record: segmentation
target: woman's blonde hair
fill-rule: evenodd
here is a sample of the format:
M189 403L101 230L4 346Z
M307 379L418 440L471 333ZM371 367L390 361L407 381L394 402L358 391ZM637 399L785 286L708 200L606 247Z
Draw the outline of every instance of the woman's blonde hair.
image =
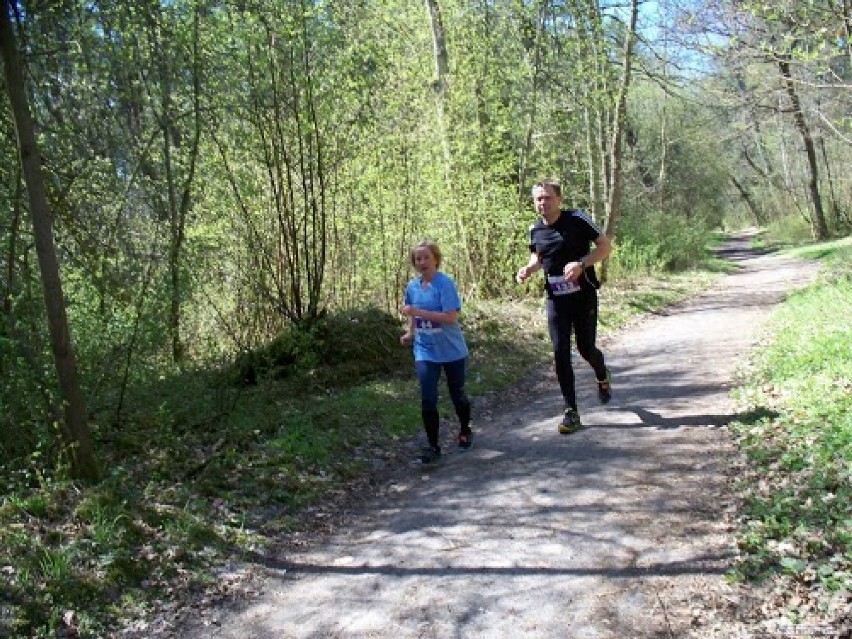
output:
M442 260L442 253L437 243L428 239L422 239L411 248L410 255L410 260L413 267L415 264L415 254L418 249L425 248L431 252L435 259L437 268L440 267Z

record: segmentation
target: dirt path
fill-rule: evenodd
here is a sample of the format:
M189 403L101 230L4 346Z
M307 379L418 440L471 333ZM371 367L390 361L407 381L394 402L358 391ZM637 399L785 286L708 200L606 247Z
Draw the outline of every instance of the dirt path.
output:
M519 394L512 407L476 421L475 449L462 453L452 451L438 468L407 467L338 532L320 546L284 551L265 565L261 591L230 610L202 610L174 636L237 638L496 638L524 636L528 638L765 637L730 617L741 594L724 583L724 573L735 551L729 523L732 504L726 493L728 457L732 452L724 425L736 416L728 393L736 367L755 342L770 310L790 288L807 283L817 269L776 255L755 255L748 250L748 236L726 244L724 252L739 268L700 298L634 325L604 344L613 376L614 400L606 407L597 406L592 373L585 363L577 367L581 412L588 428L569 437L557 434L555 424L562 407L555 380L548 370Z

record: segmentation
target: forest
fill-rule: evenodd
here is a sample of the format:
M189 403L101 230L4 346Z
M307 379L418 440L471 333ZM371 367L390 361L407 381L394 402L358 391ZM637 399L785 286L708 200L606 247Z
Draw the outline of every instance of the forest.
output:
M45 636L56 627L67 588L46 595L40 584L78 579L75 597L96 599L108 590L79 575L84 572L128 591L144 579L133 559L147 547L151 566L181 545L245 537L250 492L233 474L245 464L271 469L254 488L279 491L277 506L290 515L325 494L326 483L352 481L351 466L311 474L315 466L364 444L347 436L317 444L316 424L337 418L347 387L370 388L343 409L368 422L376 406L392 399L384 383L405 384L410 355L395 347L401 330L400 295L411 273L409 247L425 236L438 242L469 311L469 328L506 358L482 384L498 387L533 361L515 349L520 329L500 313L537 298L537 292L514 283L515 270L526 260L532 184L543 177L561 181L567 205L588 211L617 247L601 270L607 289L631 291L650 278L674 278L707 262L712 237L727 230L759 226L787 245L800 246L848 237L852 229L852 6L845 0L424 0L3 0L0 28L4 91L0 95L0 369L0 474L3 478L4 546L36 557L30 568L3 569L4 596L0 627L21 628L21 636ZM417 413L402 409L366 433L367 443L416 432ZM224 531L198 525L195 509L214 509ZM39 538L29 525L37 520L63 523ZM337 396L339 405L311 413L318 397ZM85 553L84 542L116 550ZM226 494L212 506L197 495Z

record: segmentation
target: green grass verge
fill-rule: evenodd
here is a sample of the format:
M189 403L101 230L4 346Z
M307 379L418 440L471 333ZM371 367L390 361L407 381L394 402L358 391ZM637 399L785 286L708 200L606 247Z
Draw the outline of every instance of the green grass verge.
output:
M837 593L852 591L852 322L852 242L848 240L797 249L799 256L819 258L824 262L824 272L816 284L791 296L772 318L769 341L750 365L747 385L741 390L741 399L751 407L755 419L732 424L732 431L748 462L739 487L743 499L742 524L738 540L743 557L730 577L734 579L782 578L791 594L788 613L793 622L821 608L826 610L845 598Z

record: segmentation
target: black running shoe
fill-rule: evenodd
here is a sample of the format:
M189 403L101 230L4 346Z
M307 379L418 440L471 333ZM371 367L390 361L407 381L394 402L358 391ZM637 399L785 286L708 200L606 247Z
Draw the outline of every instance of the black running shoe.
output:
M424 448L421 455L419 460L423 464L427 465L436 463L440 460L441 456L441 451L440 447L434 447L430 446Z
M611 391L611 376L609 370L607 370L605 380L598 380L598 393L600 404L606 404L610 401L612 396Z
M468 432L469 433L460 433L458 437L458 448L461 450L469 450L472 446L472 433Z
M570 434L581 430L583 427L580 416L576 410L569 408L565 410L563 418L561 422L558 426L558 432L561 434Z

